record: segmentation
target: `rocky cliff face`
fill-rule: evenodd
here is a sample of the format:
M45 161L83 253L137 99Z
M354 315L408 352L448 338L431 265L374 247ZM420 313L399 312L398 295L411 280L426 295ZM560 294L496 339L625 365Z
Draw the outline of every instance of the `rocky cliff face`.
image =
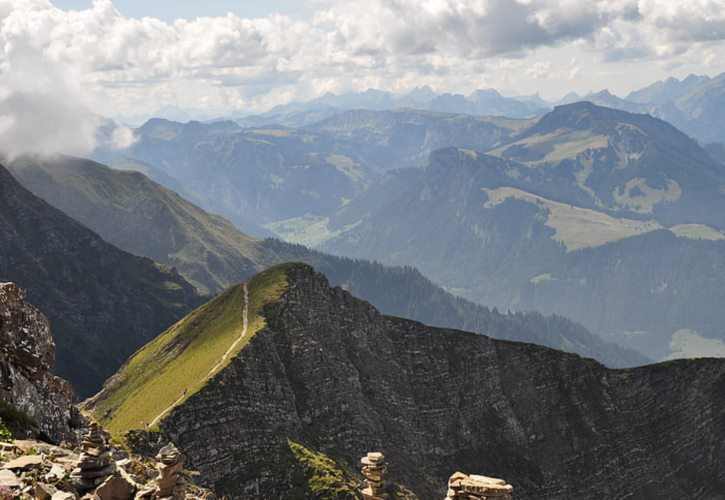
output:
M80 424L82 419L77 409L72 405L75 394L70 384L64 380L51 374L55 359L55 345L51 336L48 320L36 308L24 301L25 292L13 283L0 283L0 397L2 406L0 412L8 425L22 427L17 429L19 433L40 436L57 443L64 440L72 442L76 439L75 429Z
M629 370L610 370L591 360L533 345L495 340L470 333L426 327L420 323L381 315L372 306L329 284L326 279L306 265L288 267L283 299L264 307L265 325L220 373L159 421L160 442L171 440L183 448L192 468L200 470L208 486L231 497L288 497L304 483L304 469L293 452L292 442L334 458L348 472L367 450L381 450L390 462L389 478L410 488L422 498L444 497L447 478L457 469L506 477L520 498L721 498L725 489L725 361L707 359L680 361Z

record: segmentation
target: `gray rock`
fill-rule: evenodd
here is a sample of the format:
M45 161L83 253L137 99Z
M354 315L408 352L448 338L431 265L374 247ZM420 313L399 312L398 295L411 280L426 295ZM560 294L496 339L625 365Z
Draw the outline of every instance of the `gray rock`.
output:
M39 455L24 455L26 456L21 456L6 463L1 467L4 469L9 469L28 470L36 468L40 466L43 462L43 457Z
M55 345L52 338L48 321L40 311L30 304L24 301L25 291L13 283L0 283L0 396L4 401L31 418L38 428L19 429L31 437L41 433L58 442L65 440L73 442L77 438L71 424L80 420L80 412L72 405L75 394L69 383L50 373L55 360Z
M7 470L3 469L4 470L0 470L0 485L2 485L11 488L19 487L20 483L17 476L11 470Z

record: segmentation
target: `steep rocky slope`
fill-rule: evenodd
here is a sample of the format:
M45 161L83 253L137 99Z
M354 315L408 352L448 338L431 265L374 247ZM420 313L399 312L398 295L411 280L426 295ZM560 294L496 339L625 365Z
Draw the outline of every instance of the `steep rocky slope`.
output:
M16 179L35 194L99 234L108 242L124 250L176 267L180 273L203 293L212 294L241 281L259 269L257 240L237 230L225 219L208 213L153 181L140 172L114 170L89 160L67 157L25 157L12 162L8 167Z
M83 423L80 414L73 405L75 396L74 390L68 382L51 374L55 359L55 345L52 338L48 321L42 313L24 300L25 292L13 283L0 283L0 421L9 426L17 436L34 437L43 437L56 443L67 441L72 443L77 441L76 429Z
M81 395L87 395L97 390L105 379L116 370L131 353L188 312L201 301L191 285L173 270L147 259L130 255L105 242L97 235L23 188L4 167L0 166L0 259L0 281L14 281L27 290L29 301L43 310L53 325L57 350L56 373L71 382Z
M200 309L137 354L86 407L118 434L139 428L139 417L158 415L149 431L132 432L134 447L153 446L154 441L171 439L183 447L192 465L218 493L238 498L253 496L282 497L292 491L310 493L304 468L293 450L297 446L332 457L342 471L352 469L360 456L372 449L383 451L392 465L389 476L424 498L443 497L447 478L454 470L481 471L507 478L520 498L677 498L681 497L720 498L725 490L725 440L725 361L708 359L675 362L629 370L609 370L591 360L533 345L494 340L475 334L427 327L417 322L380 315L372 306L329 284L325 278L306 265L288 265L270 271ZM201 377L166 385L166 373L178 363L183 367L197 350L207 344L216 351L206 363L212 365L227 343L229 356L210 371L200 368ZM242 328L242 315L249 320L249 329Z
M272 239L260 241L246 235L224 219L210 214L150 180L140 173L114 170L90 161L65 157L50 159L20 159L11 165L12 172L27 188L122 249L176 267L184 277L204 290L216 293L269 266L290 261L307 262L326 274L332 282L369 301L386 313L422 321L435 326L458 328L484 333L499 338L533 342L593 357L610 366L630 366L647 363L644 357L601 341L579 326L562 318L545 318L535 314L516 316L517 328L511 329L507 317L453 296L431 282L413 268L392 268L365 261L336 257Z

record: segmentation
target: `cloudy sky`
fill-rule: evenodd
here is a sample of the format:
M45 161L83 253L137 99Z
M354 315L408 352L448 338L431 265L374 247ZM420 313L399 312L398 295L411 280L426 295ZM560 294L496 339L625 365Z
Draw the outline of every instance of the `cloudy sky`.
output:
M540 93L551 100L571 91L583 92L607 88L620 95L668 76L683 77L690 73L714 75L725 71L725 0L264 0L51 0L0 0L0 130L8 126L7 109L17 110L36 98L53 113L64 114L76 106L107 116L146 114L168 105L222 116L230 111L257 112L293 100L306 100L330 91L338 93L373 88L404 92L425 83L438 91L469 93L477 88L495 87L506 95Z

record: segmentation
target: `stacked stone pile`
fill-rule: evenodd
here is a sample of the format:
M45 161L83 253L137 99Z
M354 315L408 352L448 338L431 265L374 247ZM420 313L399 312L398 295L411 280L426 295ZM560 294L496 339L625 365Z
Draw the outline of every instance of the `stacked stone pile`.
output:
M180 452L172 442L161 449L156 457L159 476L156 481L157 484L155 494L157 498L166 499L184 499L185 481L181 473L183 466L183 458Z
M385 492L385 475L387 471L387 466L384 455L378 452L369 452L366 456L361 459L362 469L362 474L365 480L367 486L362 492L363 500L378 500L387 499L388 495Z
M448 485L448 493L445 500L469 499L467 500L486 500L490 499L501 500L513 500L513 487L505 482L505 480L481 475L467 475L461 472L456 472L450 477Z
M73 470L72 477L75 487L80 491L88 491L100 485L107 478L116 472L116 464L111 453L106 444L106 436L104 430L95 422L89 426L88 432L83 437L80 445L82 452L76 469Z

